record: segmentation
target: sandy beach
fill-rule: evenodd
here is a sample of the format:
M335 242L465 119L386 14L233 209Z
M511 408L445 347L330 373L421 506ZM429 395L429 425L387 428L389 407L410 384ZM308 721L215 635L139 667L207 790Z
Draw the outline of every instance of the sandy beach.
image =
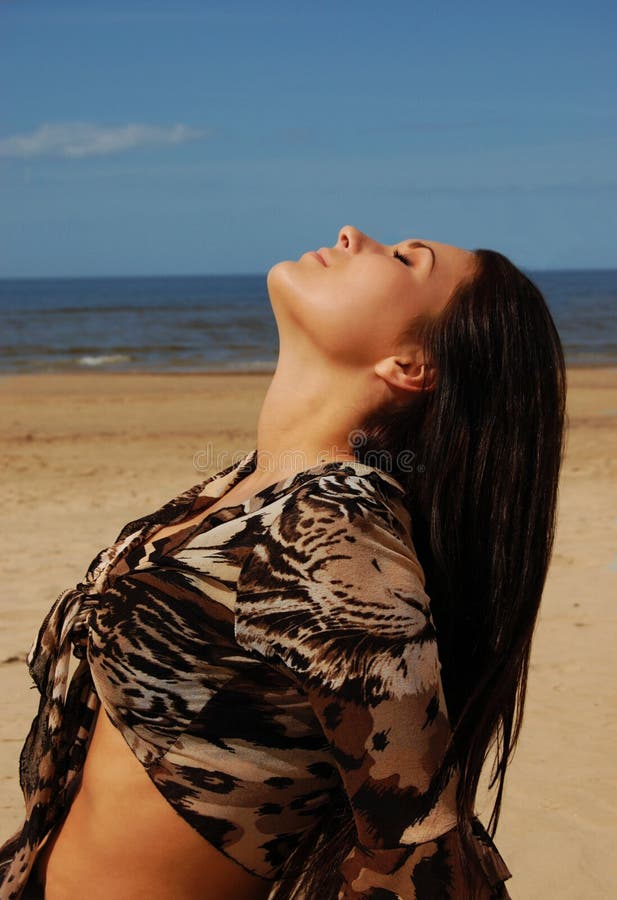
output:
M254 447L258 411L269 382L268 375L126 375L90 373L83 375L19 375L0 378L3 519L1 560L0 675L2 714L0 721L0 840L4 840L22 821L22 800L17 778L18 755L38 701L24 662L41 619L59 592L80 580L95 553L112 542L124 523L154 509ZM617 368L569 369L569 431L555 550L533 647L527 704L521 739L506 783L504 807L495 842L514 876L507 884L513 900L602 900L615 895L614 855L617 848L616 796L613 759L617 738L615 659L615 598L617 591ZM489 807L477 806L486 824Z

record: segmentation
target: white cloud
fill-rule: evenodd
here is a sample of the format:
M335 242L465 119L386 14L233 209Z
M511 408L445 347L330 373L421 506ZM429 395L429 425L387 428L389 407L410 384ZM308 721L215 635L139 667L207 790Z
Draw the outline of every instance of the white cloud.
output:
M0 158L28 159L38 157L81 158L116 154L147 145L175 145L202 138L206 132L180 124L164 127L130 123L117 126L104 126L83 122L68 122L66 123L44 124L34 131L0 138Z

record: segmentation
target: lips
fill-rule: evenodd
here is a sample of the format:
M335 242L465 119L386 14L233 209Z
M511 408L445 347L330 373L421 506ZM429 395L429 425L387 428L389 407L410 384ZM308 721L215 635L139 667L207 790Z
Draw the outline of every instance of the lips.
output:
M312 251L312 255L325 267L327 267L327 264L321 252L316 251Z

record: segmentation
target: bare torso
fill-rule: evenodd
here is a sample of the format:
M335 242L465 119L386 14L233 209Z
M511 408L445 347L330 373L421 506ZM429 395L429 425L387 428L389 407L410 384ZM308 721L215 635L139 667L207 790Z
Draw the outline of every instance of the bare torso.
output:
M45 883L45 900L69 900L87 896L89 900L107 900L111 897L134 900L263 900L271 890L271 883L249 873L206 841L179 815L158 791L133 753L101 707L98 714L82 773L81 782L66 816L43 847L37 860L38 880ZM182 529L220 508L244 501L256 488L248 489L248 478L209 507L205 516L203 510L182 524ZM177 525L159 529L156 539L181 529Z

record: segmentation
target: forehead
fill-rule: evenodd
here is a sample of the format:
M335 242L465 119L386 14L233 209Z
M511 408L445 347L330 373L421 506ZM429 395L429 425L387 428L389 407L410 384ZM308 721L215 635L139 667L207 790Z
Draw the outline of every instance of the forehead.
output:
M473 252L464 248L449 244L436 241L429 238L419 237L411 237L405 239L404 243L416 243L425 244L433 248L435 253L439 253L451 255L468 256L473 256Z
M428 239L420 238L411 238L404 242L410 244L419 243L424 244L432 249L435 255L436 266L439 265L450 269L465 270L470 270L474 267L476 258L474 253L468 249Z

